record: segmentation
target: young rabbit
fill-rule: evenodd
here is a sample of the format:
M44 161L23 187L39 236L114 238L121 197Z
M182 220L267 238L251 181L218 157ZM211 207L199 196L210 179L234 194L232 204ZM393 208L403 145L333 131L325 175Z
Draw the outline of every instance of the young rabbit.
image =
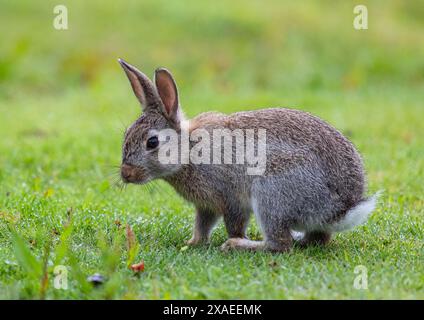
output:
M142 107L143 113L126 132L123 147L121 175L124 182L142 184L158 178L165 180L181 195L196 206L196 213L193 237L187 242L192 245L208 242L212 230L218 219L222 216L230 239L222 245L222 249L247 249L283 252L290 250L293 243L293 233L302 232L301 245L326 244L330 239L332 233L346 230L363 223L375 206L376 197L365 198L365 181L362 160L352 143L338 131L315 116L296 110L277 108L243 112L227 115L216 113L204 113L190 120L187 126L180 106L176 83L167 69L156 69L153 83L139 70L120 59L121 64ZM182 135L185 129L189 134L198 129L211 133L216 129L266 130L266 164L262 174L246 174L247 164L184 163L163 163L158 159L161 145L165 143L159 136L159 131L172 128L178 136L177 147L182 147ZM264 241L252 241L246 238L246 230L252 210L264 236Z

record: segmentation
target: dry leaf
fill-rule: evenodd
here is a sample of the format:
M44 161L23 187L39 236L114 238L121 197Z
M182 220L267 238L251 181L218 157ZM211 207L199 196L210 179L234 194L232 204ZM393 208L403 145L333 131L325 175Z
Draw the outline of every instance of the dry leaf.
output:
M144 262L145 261L142 261L139 263L131 265L131 267L130 267L132 271L137 272L143 272L145 267Z

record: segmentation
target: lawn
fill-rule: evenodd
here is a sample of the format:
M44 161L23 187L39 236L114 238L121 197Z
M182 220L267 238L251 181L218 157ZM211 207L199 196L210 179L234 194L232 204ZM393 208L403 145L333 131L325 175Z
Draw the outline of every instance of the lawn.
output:
M356 30L352 27L354 2L306 1L301 3L286 1L184 1L151 0L142 2L60 1L68 7L69 30L54 30L53 23L55 2L0 1L0 228L0 298L15 299L298 299L357 299L424 298L424 8L419 1L362 1L369 9L369 30ZM119 56L151 75L157 66L165 66L173 72L179 85L181 103L188 117L213 109L227 113L271 106L282 106L309 111L328 121L352 140L364 157L370 194L384 190L377 208L366 224L350 232L337 235L327 247L300 249L284 254L237 252L223 253L218 248L227 238L222 222L215 231L210 245L196 248L186 247L194 219L194 208L163 182L122 188L118 182L122 140L125 128L139 116L141 110L117 61ZM55 268L61 265L67 269L68 289L55 289ZM367 289L354 287L357 266L366 267ZM86 279L97 272L105 278L101 285L95 286ZM144 260L145 271L134 273L127 265ZM255 239L261 236L253 220L248 235Z

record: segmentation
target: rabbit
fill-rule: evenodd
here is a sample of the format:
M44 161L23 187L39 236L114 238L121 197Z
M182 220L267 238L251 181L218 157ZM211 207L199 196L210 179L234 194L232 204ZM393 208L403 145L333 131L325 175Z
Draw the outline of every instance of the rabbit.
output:
M228 239L220 248L224 250L236 249L263 250L275 252L288 252L297 242L302 246L327 244L333 233L347 230L364 223L375 207L377 195L367 198L365 194L365 177L362 159L352 143L333 127L317 117L302 111L285 108L273 108L235 113L228 115L212 112L204 113L190 120L186 120L181 108L176 83L171 73L163 68L156 69L153 82L135 67L120 59L120 63L128 78L135 94L142 106L142 114L126 131L122 149L121 177L124 183L144 184L154 179L161 179L169 183L183 198L194 204L196 211L193 234L188 242L189 246L209 243L212 230L222 216L228 235ZM167 129L174 130L178 136L177 144L181 144L183 129L190 133L197 129L202 129L208 132L219 129L266 129L266 164L263 174L246 174L246 164L180 163L168 164L158 161L159 149L164 142L158 138L158 132ZM252 241L247 238L246 231L252 211L263 235L263 241Z

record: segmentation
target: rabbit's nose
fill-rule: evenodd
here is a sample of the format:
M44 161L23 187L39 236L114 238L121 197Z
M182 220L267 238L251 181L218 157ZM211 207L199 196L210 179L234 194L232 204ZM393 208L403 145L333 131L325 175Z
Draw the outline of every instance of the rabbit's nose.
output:
M124 181L125 182L129 182L130 177L131 179L132 171L131 166L124 164L121 167L121 176Z

